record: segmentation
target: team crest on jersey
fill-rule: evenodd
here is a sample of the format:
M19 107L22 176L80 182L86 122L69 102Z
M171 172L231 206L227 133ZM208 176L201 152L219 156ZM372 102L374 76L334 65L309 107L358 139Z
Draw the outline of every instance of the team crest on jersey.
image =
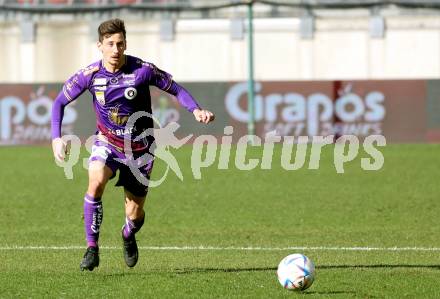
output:
M117 84L118 84L119 81L117 77L114 77L110 79L110 83L114 85Z
M101 105L105 105L105 100L104 91L95 91L95 95L96 99Z
M125 89L124 94L125 98L128 98L126 99L131 100L135 98L137 94L137 90L133 87L129 87Z

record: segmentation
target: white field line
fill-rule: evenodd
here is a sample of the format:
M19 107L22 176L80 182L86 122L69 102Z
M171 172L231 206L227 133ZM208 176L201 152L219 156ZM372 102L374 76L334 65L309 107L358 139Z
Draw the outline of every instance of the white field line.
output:
M390 252L405 251L419 252L426 251L439 252L440 248L436 247L328 247L324 246L314 247L305 246L283 247L224 247L202 246L140 246L139 250L164 251L290 251L295 250L308 251L306 250L315 251L386 251ZM70 246L0 246L0 251L17 250L75 250L84 249L86 246L77 246L74 245ZM111 250L121 250L122 247L110 246L101 246L100 249Z

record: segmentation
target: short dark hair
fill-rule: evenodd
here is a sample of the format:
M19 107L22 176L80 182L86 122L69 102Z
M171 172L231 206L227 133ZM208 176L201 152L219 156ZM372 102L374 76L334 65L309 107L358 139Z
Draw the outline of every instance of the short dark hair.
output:
M102 42L104 38L110 35L118 33L122 33L125 40L126 38L126 33L124 21L120 19L116 18L105 21L99 25L98 30L99 41Z

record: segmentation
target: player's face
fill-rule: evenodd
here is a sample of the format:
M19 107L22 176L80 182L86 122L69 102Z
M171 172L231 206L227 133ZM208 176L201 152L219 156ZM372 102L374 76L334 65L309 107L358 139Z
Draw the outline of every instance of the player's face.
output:
M122 33L115 33L115 34L105 37L102 42L98 42L98 49L102 52L104 64L107 64L112 66L117 67L122 65L124 60L124 52L126 49L126 41Z

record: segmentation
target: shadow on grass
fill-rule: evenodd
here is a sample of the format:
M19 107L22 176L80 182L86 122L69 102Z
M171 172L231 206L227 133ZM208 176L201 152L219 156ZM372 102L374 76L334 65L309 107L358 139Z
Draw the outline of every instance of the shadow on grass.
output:
M348 294L353 295L357 295L357 293L353 291L311 291L307 290L300 293L303 295L340 295L344 294L346 295Z
M203 273L231 273L254 272L274 272L278 269L275 267L260 267L238 268L214 268L208 267L204 268L200 267L201 268L186 268L164 269L152 269L144 271L130 271L120 273L104 274L104 276L111 277L137 275L151 275L158 272L167 273L171 273L181 275ZM375 265L324 265L316 266L316 269L321 270L344 269L393 269L404 268L413 269L420 268L440 270L440 265L432 265L410 264L397 264L393 265L387 264L377 264Z
M387 264L378 264L374 265L324 265L316 266L316 269L366 269L376 269L381 268L386 269L409 268L421 268L436 269L440 270L440 265L431 265L409 264L397 264L393 265ZM275 271L278 269L275 267L251 267L249 268L190 268L174 269L173 272L180 274L200 273L221 272L227 273L232 272L256 272Z
M440 270L440 265L433 265L411 264L375 264L373 265L324 265L316 266L317 269L367 269L382 268L386 269L403 268L427 268Z
M178 274L182 274L201 273L212 273L221 272L226 273L247 272L259 272L272 271L276 271L277 268L269 267L255 267L251 268L192 268L174 269L173 271Z

